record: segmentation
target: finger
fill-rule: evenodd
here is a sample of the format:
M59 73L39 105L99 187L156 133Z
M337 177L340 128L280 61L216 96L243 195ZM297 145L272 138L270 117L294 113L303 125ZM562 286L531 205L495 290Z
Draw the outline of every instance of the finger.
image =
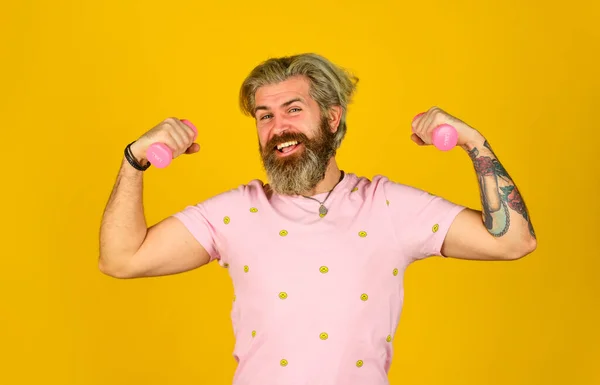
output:
M180 135L185 139L188 144L188 147L192 143L195 135L194 131L188 124L184 123L188 121L184 119L182 120L177 119L177 123L177 127L176 127Z
M430 123L429 121L429 131L433 130L435 128L449 119L449 115L442 110L442 109L438 107L434 107L432 111Z
M171 137L175 142L177 146L175 150L178 155L184 152L189 146L189 141L186 137L184 132L178 126L174 126L169 128L169 133Z
M425 143L417 134L413 133L412 135L411 133L411 140L416 143L416 144L421 146L424 145L425 145Z
M171 149L173 152L179 154L182 148L186 148L185 143L186 142L183 138L181 134L178 133L180 123L178 119L170 117L164 120L157 128L159 135L164 138L165 144L172 146Z
M180 119L181 123L185 126L186 130L188 130L191 136L190 138L192 142L195 141L198 134L197 129L193 123L186 119Z
M422 112L418 114L413 118L411 125L413 133L414 132L416 131L416 127L417 127L420 120L425 113L426 112Z
M428 114L426 115L421 123L420 131L418 132L420 137L427 143L431 143L431 133L435 126L434 127L435 122L438 117L438 113L436 108L432 108Z
M426 125L427 120L430 114L430 110L417 115L413 123L413 132L419 139L425 143L427 140L426 136L424 133Z
M183 153L187 154L191 154L196 153L200 150L200 146L198 143L194 143Z
M415 131L415 132L421 136L422 136L422 134L426 132L428 125L428 121L429 123L432 114L432 110L430 109L422 115L419 119L417 127Z
M178 144L173 138L171 135L166 135L165 138L160 140L160 142L167 146L171 151L172 153L172 157L173 159L177 157L178 155L179 148Z

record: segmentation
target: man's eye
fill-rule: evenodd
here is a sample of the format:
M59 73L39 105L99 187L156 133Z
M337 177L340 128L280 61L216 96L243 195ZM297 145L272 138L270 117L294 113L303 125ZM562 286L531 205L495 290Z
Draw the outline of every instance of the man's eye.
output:
M300 108L293 108L289 110L291 111L290 112L302 111L301 110Z
M264 120L272 115L267 114L263 116L259 119L262 120Z

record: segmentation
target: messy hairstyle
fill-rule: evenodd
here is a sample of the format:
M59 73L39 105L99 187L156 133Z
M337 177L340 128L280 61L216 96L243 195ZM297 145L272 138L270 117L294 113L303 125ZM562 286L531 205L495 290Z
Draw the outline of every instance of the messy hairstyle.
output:
M358 82L358 78L319 55L311 53L305 53L296 55L269 59L254 68L243 82L239 94L239 101L242 112L246 115L254 117L255 99L255 93L260 87L281 82L296 76L302 76L307 78L310 84L310 95L320 107L322 117L327 116L328 110L333 106L340 106L342 110L340 122L335 135L335 149L339 148L347 130L346 116L348 105L350 104Z

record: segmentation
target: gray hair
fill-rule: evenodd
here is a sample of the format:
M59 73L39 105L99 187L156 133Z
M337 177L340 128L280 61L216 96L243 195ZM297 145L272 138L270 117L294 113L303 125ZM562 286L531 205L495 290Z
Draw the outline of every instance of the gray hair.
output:
M344 69L334 64L322 56L312 53L305 53L296 55L269 59L254 68L243 82L239 94L239 102L242 112L246 115L254 117L255 93L260 87L281 82L296 76L305 76L310 82L310 95L320 107L322 117L325 117L332 106L340 106L342 110L341 118L334 139L334 149L339 148L347 130L346 118L348 106L351 102L359 79Z

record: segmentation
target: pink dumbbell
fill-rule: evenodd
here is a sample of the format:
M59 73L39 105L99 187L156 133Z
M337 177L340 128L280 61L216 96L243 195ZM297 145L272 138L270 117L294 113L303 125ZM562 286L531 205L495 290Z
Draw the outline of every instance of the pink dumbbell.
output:
M456 146L458 138L457 130L452 126L448 124L442 124L434 129L432 133L432 142L436 148L442 151L446 151L450 150Z
M437 149L444 151L450 150L456 146L458 138L458 134L455 128L448 124L442 124L434 129L432 132L432 142ZM413 119L413 121L419 117L425 113L418 113Z
M165 168L170 164L173 159L173 155L171 149L163 143L154 143L147 149L146 156L150 163L158 168ZM198 135L196 127L189 121L185 119L182 119L181 122L185 124L192 129L195 133L193 141L195 141Z

